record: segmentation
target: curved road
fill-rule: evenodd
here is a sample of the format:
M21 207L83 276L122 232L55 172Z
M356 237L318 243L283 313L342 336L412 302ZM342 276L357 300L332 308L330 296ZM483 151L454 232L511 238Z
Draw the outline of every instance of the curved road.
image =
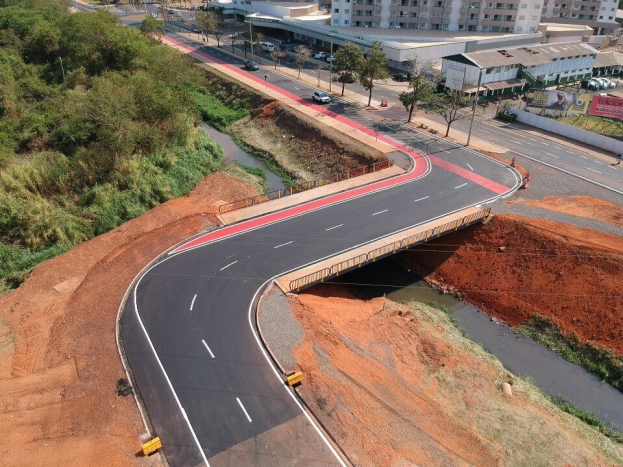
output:
M519 182L518 173L506 166L472 151L444 143L435 144L435 154L422 155L408 148L413 143L423 148L420 133L393 128L392 139L382 134L377 137L410 154L415 160L415 168L405 175L220 229L195 239L158 259L137 281L122 316L120 329L124 350L132 369L135 383L157 434L161 437L169 464L174 466L206 464L221 465L213 457L302 417L301 407L273 367L257 337L252 309L259 292L271 279L283 273L467 207L492 202L515 191ZM261 444L253 453L255 460L230 465L319 465L308 459L267 459L266 455L278 456L280 447ZM314 106L318 111L328 113L362 131L372 133L357 108L338 102L330 109ZM332 454L332 449L308 419L307 433L290 433L283 443L309 443ZM338 114L342 111L358 118L362 123L351 122ZM240 60L232 59L231 69L243 74ZM342 462L334 457L336 466Z

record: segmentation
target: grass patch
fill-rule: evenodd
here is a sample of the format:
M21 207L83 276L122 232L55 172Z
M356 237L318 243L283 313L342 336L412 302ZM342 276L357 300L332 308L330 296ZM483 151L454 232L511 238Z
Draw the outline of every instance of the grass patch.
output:
M587 343L581 342L577 335L564 333L551 319L536 314L531 320L518 327L518 332L523 336L531 339L550 349L560 356L573 363L578 364L597 377L623 392L623 358L616 355L612 351Z
M558 396L550 397L551 401L558 406L561 410L574 416L591 426L596 428L603 434L618 444L623 444L623 434L615 429L609 427L593 413L583 409L564 397L559 395Z
M237 108L222 101L211 95L200 92L192 92L191 95L197 108L201 114L202 118L206 123L220 131L225 131L230 124L249 115L249 110L246 108Z
M570 117L560 118L559 121L568 125L594 132L599 134L611 136L623 136L623 123L621 120L587 115L578 115Z
M265 170L261 168L251 167L241 165L241 168L246 171L246 172L259 178L263 181L265 182L266 180L266 174Z

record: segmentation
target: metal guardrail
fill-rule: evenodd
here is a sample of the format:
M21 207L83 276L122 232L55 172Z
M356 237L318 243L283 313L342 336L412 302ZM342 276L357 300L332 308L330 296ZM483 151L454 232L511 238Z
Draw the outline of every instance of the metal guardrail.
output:
M250 197L225 204L219 206L219 213L224 213L251 206L305 191L318 187L375 172L388 168L394 165L393 160L386 160L367 166L360 167L345 172L339 173L327 178L318 179L291 187L270 192L252 197Z
M341 273L357 267L361 267L365 263L375 261L390 254L394 254L400 250L406 250L412 246L440 236L450 231L455 231L481 221L490 215L490 208L487 208L459 219L454 220L419 233L391 243L343 261L329 268L324 268L289 282L289 289L298 291L303 288L319 282L324 282L327 278L337 277Z

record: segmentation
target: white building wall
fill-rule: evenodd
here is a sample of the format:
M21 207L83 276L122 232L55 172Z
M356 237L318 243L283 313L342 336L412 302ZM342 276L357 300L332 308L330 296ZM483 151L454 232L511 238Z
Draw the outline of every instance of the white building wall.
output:
M461 17L461 7L463 4L463 0L452 0L451 5L450 3L451 8L450 15L450 22L447 30L454 31L458 31L458 24Z

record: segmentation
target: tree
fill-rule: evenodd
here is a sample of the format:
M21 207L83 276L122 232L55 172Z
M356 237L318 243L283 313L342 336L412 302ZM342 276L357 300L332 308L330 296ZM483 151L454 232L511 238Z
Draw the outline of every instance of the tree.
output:
M378 41L374 41L371 45L366 57L359 70L359 81L365 90L369 91L368 107L371 105L372 96L372 92L374 85L374 81L389 78L388 60L383 50L382 42Z
M432 112L441 116L447 124L446 132L445 136L447 137L452 123L463 118L469 117L470 113L462 112L460 110L469 105L470 101L469 95L465 93L465 89L474 88L473 83L455 83L454 89L446 88L444 92L439 94L432 94L427 100L427 106Z
M143 20L139 29L145 35L159 39L164 35L165 31L163 23L154 18L150 15L148 15Z
M295 58L295 62L298 67L298 78L300 79L301 70L305 63L310 59L311 55L311 51L307 47L303 45L299 45L298 47L294 49Z
M264 40L264 34L260 32L255 32L254 31L252 40L256 47L257 53L258 61L261 65L261 52L260 45Z
M215 8L210 12L213 12L213 15L216 21L213 31L212 31L217 41L217 47L220 48L220 39L225 35L229 33L233 29L230 25L224 22L223 9L221 8Z
M214 15L212 11L201 11L196 13L195 18L198 27L202 34L206 36L207 42L209 42L208 34L213 33L217 28L218 21Z
M333 72L338 74L338 82L342 83L342 97L344 94L345 88L345 84L349 84L355 82L358 76L358 71L361 67L365 59L363 52L352 42L346 42L345 46L340 48L334 55L335 59L331 65Z
M400 94L399 99L409 113L407 122L411 122L414 108L417 102L426 100L435 92L435 83L428 77L434 76L432 70L434 63L422 64L415 58L408 61L407 67L410 71L410 79L408 84L409 90Z

